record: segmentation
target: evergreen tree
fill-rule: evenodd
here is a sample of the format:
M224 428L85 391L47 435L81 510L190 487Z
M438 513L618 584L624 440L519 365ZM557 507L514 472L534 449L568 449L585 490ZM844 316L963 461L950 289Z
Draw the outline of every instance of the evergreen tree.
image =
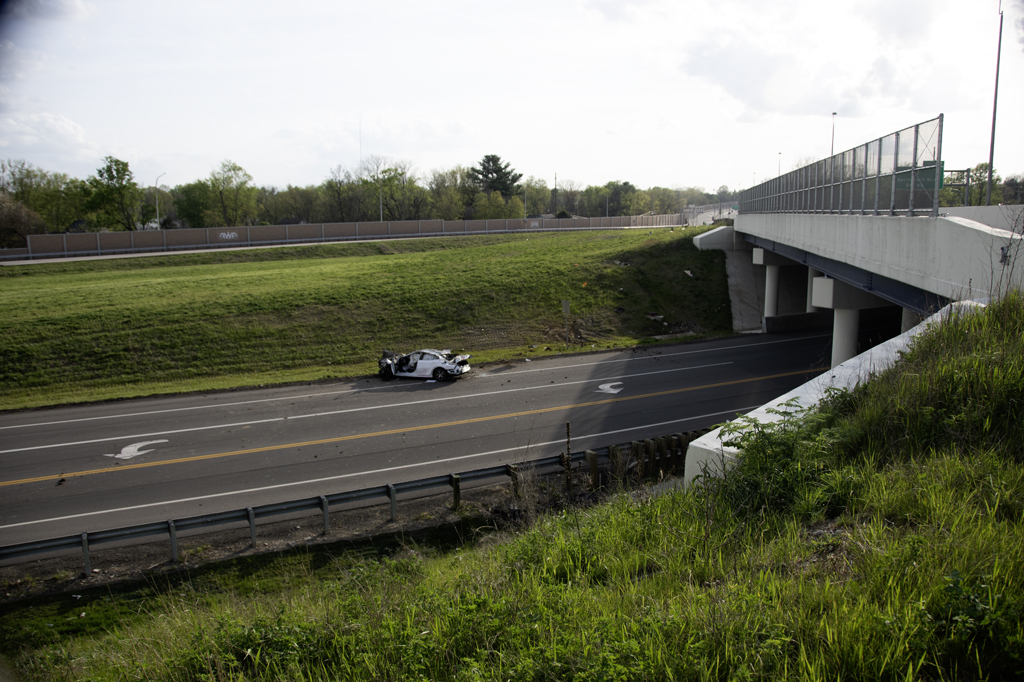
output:
M522 177L522 173L516 173L515 169L511 168L509 162L502 162L500 156L492 154L484 156L479 165L469 169L469 175L480 191L488 195L492 192L497 191L507 200L514 195L520 194L522 191L517 184Z

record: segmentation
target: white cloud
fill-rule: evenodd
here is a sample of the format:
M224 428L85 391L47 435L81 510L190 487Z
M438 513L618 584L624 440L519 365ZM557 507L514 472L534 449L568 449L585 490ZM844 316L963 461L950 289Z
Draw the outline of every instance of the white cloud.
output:
M0 117L0 155L22 157L37 165L45 165L34 159L41 158L57 159L64 158L79 159L95 157L97 153L96 145L89 141L82 126L65 116L46 113L15 113Z
M42 54L34 50L20 48L10 40L0 39L0 82L5 82L26 77L38 70L45 60Z

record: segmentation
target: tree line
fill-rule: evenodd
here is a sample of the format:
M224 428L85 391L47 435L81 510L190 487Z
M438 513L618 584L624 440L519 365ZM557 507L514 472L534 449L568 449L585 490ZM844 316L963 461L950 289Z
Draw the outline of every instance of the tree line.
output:
M946 207L963 206L978 206L985 205L987 192L989 163L977 163L970 171L947 171L943 187L940 191L940 206ZM994 169L992 178L991 204L1024 204L1024 174L1009 175L1005 180Z
M722 185L714 194L699 188L639 188L623 180L588 186L564 179L551 188L542 178L524 177L497 155L485 155L477 165L433 170L421 176L410 162L370 156L353 169L336 165L319 185L275 187L257 185L246 169L227 159L207 177L171 187L139 186L127 162L108 155L96 173L84 180L34 167L24 160L0 161L0 248L25 247L27 235L87 231L228 227L248 225L443 219L450 220L521 218L529 216L588 217L679 213L687 206L733 200L739 194Z

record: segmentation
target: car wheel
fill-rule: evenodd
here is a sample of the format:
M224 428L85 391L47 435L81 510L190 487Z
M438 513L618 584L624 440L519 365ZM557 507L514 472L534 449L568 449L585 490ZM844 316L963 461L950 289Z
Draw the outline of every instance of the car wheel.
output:
M449 377L448 373L444 368L438 367L433 371L432 375L434 380L439 381L444 381Z

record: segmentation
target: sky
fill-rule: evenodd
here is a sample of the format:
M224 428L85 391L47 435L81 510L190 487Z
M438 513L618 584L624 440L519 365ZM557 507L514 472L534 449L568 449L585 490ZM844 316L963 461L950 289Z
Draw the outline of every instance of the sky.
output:
M173 186L206 177L226 159L241 165L263 186L320 184L334 167L353 170L369 155L409 163L423 177L432 170L475 165L485 154L498 154L526 177L587 185L626 180L639 187L744 188L830 154L833 133L837 153L944 113L943 155L946 169L962 169L989 160L1000 7L1004 14L994 167L1004 176L1024 172L1024 0L780 0L521 0L510 2L391 0L387 3L343 0L6 0L0 12L0 159L24 159L38 168L86 178L110 155L128 162L139 185Z

